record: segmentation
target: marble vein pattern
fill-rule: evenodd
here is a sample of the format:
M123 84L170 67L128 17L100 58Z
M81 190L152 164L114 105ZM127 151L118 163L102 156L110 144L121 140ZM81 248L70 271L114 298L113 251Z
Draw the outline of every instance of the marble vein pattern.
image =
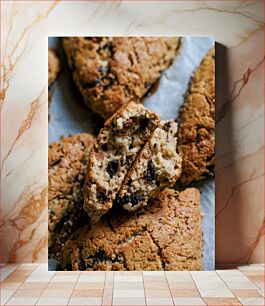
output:
M213 35L217 43L217 73L216 132L217 136L216 187L216 263L247 263L264 262L264 189L264 134L263 130L264 118L264 1L167 1L150 3L146 2L120 1L65 1L1 1L1 177L1 241L0 262L47 262L47 161L48 101L47 78L47 36L89 35Z

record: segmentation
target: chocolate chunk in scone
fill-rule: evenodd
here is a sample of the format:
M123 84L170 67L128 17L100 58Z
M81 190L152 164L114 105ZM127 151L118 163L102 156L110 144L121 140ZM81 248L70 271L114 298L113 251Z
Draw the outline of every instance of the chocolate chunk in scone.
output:
M191 182L200 180L210 175L210 176L214 175L215 153L215 53L214 49L211 49L202 61L193 78L183 106L180 113L180 120L178 136L178 149L181 154L183 159L182 169L182 173L180 180L183 185L187 185Z
M150 199L158 192L175 184L181 173L181 159L177 152L177 123L173 121L160 122L162 123L156 129L139 154L124 181L114 204L121 206L127 210L135 210L142 206L145 206Z
M149 91L152 86L159 78L162 72L169 67L178 51L180 43L180 39L175 37L77 37L67 37L63 39L63 45L67 55L70 68L73 72L73 78L84 99L85 104L91 108L96 113L100 114L104 119L108 119L112 115L121 107L130 101L135 101L140 102L141 98Z
M101 216L111 208L118 192L125 177L138 154L147 141L152 135L160 121L158 116L145 108L140 104L130 102L122 108L107 121L98 136L90 155L90 159L86 181L84 189L84 208L87 212L93 222L97 222Z
M58 258L62 245L77 228L89 222L87 214L83 209L83 194L82 189L88 164L88 158L92 145L95 140L93 136L89 134L79 134L69 137L62 137L59 142L55 142L49 145L48 154L48 179L49 183L48 190L48 204L49 216L48 220L49 238L49 258Z
M160 193L150 204L148 210L143 210L125 213L120 210L114 208L107 214L103 216L99 222L91 227L87 226L75 232L65 244L61 258L61 265L64 270L170 270L202 270L202 234L201 223L200 194L197 188L189 188L179 193L172 189L167 189Z

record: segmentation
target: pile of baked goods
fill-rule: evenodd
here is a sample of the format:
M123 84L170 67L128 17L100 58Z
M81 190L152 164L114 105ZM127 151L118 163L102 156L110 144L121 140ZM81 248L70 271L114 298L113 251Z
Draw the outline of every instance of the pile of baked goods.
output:
M62 42L73 79L87 106L106 120L98 135L83 133L61 138L59 142L49 144L49 194L48 198L49 216L49 258L57 259L58 269L69 270L199 270L203 269L202 258L203 246L201 218L200 193L198 189L190 186L191 183L214 175L215 123L215 70L214 49L209 51L194 74L177 120L161 120L157 114L141 105L142 100L157 83L162 74L172 63L181 48L181 38L144 37L64 37ZM49 85L54 76L54 70L49 68Z

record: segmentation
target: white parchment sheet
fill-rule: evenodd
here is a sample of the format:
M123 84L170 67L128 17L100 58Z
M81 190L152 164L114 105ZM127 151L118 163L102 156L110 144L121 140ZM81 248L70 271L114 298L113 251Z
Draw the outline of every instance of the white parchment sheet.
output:
M179 108L183 103L183 97L187 90L190 78L209 49L214 46L214 39L210 37L184 37L181 41L181 45L180 50L173 63L163 74L160 80L158 89L151 95L144 99L144 106L159 114L162 119L176 119L178 116ZM50 109L49 136L49 142L58 141L61 135L67 136L82 132L88 132L96 135L103 124L102 120L85 107L80 96L73 85L70 73L67 67L65 56L59 39L49 37L49 47L54 47L62 58L63 64L63 69L56 84L53 88L54 92ZM214 270L215 244L215 228L214 224L215 194L215 184L214 179L210 179L193 185L201 190L201 203L203 218L202 224L204 245L203 254L203 260L204 270Z

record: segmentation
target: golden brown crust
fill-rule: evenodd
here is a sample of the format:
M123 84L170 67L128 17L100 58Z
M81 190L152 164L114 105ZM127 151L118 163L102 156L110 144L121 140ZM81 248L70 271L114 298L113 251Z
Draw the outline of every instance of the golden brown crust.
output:
M67 55L70 68L73 70L73 78L83 97L85 103L95 112L99 114L105 119L109 118L113 114L122 106L130 101L139 102L161 75L162 71L169 67L178 51L181 39L172 37L165 38L157 37L69 37L63 39L63 45Z
M48 158L48 176L49 186L48 201L49 217L48 221L49 235L49 255L55 258L55 253L57 253L63 241L61 234L66 239L70 233L72 233L74 229L78 228L76 219L79 219L78 223L81 223L80 215L86 215L82 208L83 204L83 198L82 189L84 182L88 159L89 152L94 141L94 137L89 134L78 134L70 137L62 137L60 142L55 142L49 145Z
M188 185L190 182L199 180L204 178L208 175L214 175L215 151L215 136L214 132L215 126L215 51L213 47L208 53L201 63L191 83L188 94L185 100L183 108L181 109L178 139L179 144L178 148L183 157L182 174L180 180L183 185Z
M48 86L50 87L51 85L55 80L60 72L61 66L60 60L55 51L51 48L49 48L48 51Z
M179 193L171 189L167 189L160 194L151 204L148 210L124 213L117 210L112 210L90 229L89 227L85 227L75 232L73 235L66 243L62 253L61 262L63 269L68 270L202 270L202 234L201 225L200 194L198 190L194 188L189 188L184 191Z
M50 48L48 50L48 86L49 90L48 97L48 106L50 106L52 99L53 94L53 90L52 85L57 78L61 69L61 63L59 58L57 54L54 49ZM50 120L50 112L48 115L48 119Z

